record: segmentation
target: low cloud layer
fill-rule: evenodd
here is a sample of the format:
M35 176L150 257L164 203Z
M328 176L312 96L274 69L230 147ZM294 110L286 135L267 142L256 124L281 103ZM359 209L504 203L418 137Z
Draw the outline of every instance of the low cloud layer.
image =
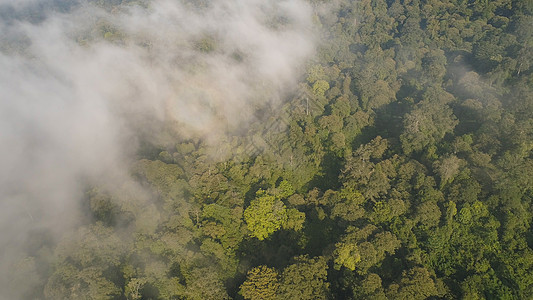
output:
M182 136L198 136L208 139L237 130L251 120L258 109L275 105L299 78L303 62L312 55L315 41L311 22L312 10L305 2L297 0L275 1L246 0L226 1L152 1L145 5L127 5L106 9L81 1L1 0L0 5L0 226L0 278L6 278L5 273L32 231L42 228L58 233L79 219L79 202L86 184L127 180L128 164L136 152L140 138L152 137L153 141L158 141L161 124L171 125ZM9 283L6 279L1 279L0 289L4 290Z

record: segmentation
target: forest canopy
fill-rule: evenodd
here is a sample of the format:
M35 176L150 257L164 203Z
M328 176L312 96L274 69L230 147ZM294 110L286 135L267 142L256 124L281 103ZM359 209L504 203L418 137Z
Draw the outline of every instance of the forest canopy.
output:
M46 118L23 118L20 129L0 130L2 144L12 142L2 156L25 155L13 163L0 160L6 167L0 179L1 196L17 203L14 217L0 223L11 232L0 244L7 251L1 263L0 299L25 299L533 299L533 1L514 0L305 0L272 1L269 5L258 2L183 0L175 7L167 1L54 1L0 2L0 20L5 30L0 39L0 78L20 77L56 98L74 94L89 101L46 102L35 115L49 114ZM85 31L69 31L65 47L45 43L30 28L68 28L77 22L61 17L89 7L96 12ZM2 127L18 116L10 101L18 101L18 95L42 96L29 87L14 89L0 83L0 89L14 98L1 101ZM81 126L49 127L60 111L91 110L95 115L76 114L67 119ZM81 147L58 141L88 129L89 140L69 139ZM31 141L21 145L14 143L34 127L41 129L31 133ZM50 62L65 54L60 68ZM84 172L63 172L69 164ZM93 99L120 99L108 105ZM42 155L27 151L38 144ZM41 76L55 78L39 86ZM51 187L59 186L64 193L52 193ZM212 17L203 24L195 16ZM186 21L174 21L175 11ZM77 64L72 72L62 64ZM18 228L30 228L14 238ZM92 79L69 81L68 76ZM65 80L69 89L56 89ZM110 75L94 81L94 74ZM34 50L47 49L41 57ZM77 61L91 58L89 65ZM40 158L51 156L46 165Z

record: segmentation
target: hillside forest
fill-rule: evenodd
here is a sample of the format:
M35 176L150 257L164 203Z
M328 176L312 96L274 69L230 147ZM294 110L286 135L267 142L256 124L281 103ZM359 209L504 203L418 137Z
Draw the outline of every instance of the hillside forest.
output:
M258 107L251 122L219 136L215 140L169 131L164 141L142 140L129 173L147 196L143 198L125 185L110 189L87 183L80 204L84 213L78 226L57 240L44 229L30 233L23 259L13 262L13 286L26 286L19 299L412 299L533 299L533 5L531 0L306 0L313 9L313 25L319 33L315 56L308 58L297 83L293 84L278 105ZM126 6L150 6L150 1L91 1L111 13ZM103 42L119 44L130 37L111 27L98 27ZM193 46L205 56L217 51L217 38L205 37ZM200 10L211 1L184 1ZM290 26L282 17L273 21L272 26Z

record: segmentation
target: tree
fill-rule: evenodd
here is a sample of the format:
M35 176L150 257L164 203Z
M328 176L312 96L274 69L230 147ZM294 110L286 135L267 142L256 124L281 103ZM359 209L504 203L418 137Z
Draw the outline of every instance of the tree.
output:
M361 260L361 256L355 243L347 243L335 243L335 250L333 254L334 257L335 269L340 269L341 265L345 267L352 271L355 271L357 263Z
M142 296L141 291L144 286L147 282L147 278L132 278L126 285L124 294L128 300L137 300L141 299Z
M393 254L400 245L400 241L391 232L379 232L377 228L373 225L367 225L362 228L353 227L351 226L347 228L346 233L340 242L336 243L333 253L333 258L335 269L341 269L342 266L352 271L356 271L360 274L365 274L369 269L382 261L387 254Z
M224 248L231 251L237 249L237 248L243 237L243 231L241 227L242 223L242 207L236 207L232 209L218 204L208 204L202 210L201 217L202 219L201 224L202 232L207 236L219 240Z
M458 123L451 110L447 105L438 103L428 100L423 100L415 106L413 110L404 116L404 131L400 137L403 150L406 154L423 150L423 149L440 141L447 133L452 131Z
M314 95L318 97L323 97L325 93L330 87L329 83L327 81L323 80L319 80L314 83L312 88L313 92Z
M282 272L280 284L280 299L299 299L303 300L322 299L327 299L329 292L329 284L327 281L327 271L328 267L325 258L321 257L313 258L308 258L304 256L299 256L294 259L294 263L286 267Z
M422 72L422 76L421 81L424 82L426 81L430 84L435 85L441 83L446 72L446 58L443 51L439 49L435 50L431 50L425 54L421 61Z
M266 194L264 191L260 191L257 198L251 201L250 205L244 212L244 218L251 233L251 235L261 240L266 238L279 229L287 222L288 217L286 208L282 201L274 196Z
M245 299L256 300L273 300L278 299L279 279L278 280L279 275L276 270L262 265L263 266L256 267L248 271L247 278L245 282L241 285L240 290L242 295Z
M432 296L438 296L438 292L434 281L431 275L427 269L420 267L416 267L403 272L400 282L396 284L392 284L387 292L388 297L395 299L415 300L419 299L422 300Z
M357 284L356 286L353 286L354 298L361 299L373 299L386 300L387 298L385 294L384 290L382 286L382 281L379 275L374 273L370 273L362 280L361 284Z
M97 223L87 228L81 228L58 246L57 253L57 264L46 285L44 293L47 299L70 299L75 298L98 299L106 299L117 297L121 294L121 289L116 285L117 278L115 277L125 253L125 245L111 229Z
M194 268L188 276L187 281L187 288L186 293L187 299L196 300L217 300L230 299L226 291L223 283L217 276L216 271L212 268L207 267L205 268Z
M456 175L459 174L460 168L462 164L462 160L457 157L458 156L452 155L443 158L435 163L435 168L441 179L441 184L440 182L441 187L450 182L451 182Z

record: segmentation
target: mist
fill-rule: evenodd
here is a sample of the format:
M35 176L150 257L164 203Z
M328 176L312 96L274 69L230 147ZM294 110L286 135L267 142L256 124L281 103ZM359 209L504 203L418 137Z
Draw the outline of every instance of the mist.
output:
M142 141L158 144L170 143L163 129L177 136L202 138L207 141L215 141L218 137L239 131L255 118L256 112L263 108L278 105L301 77L304 63L314 53L316 38L311 21L312 13L310 5L298 0L275 1L245 0L190 3L186 1L152 1L105 9L88 1L20 1L2 0L0 4L0 212L0 299L14 299L19 295L9 276L13 263L25 255L29 237L40 232L49 232L56 239L79 223L82 213L80 203L87 185L117 186L132 185L129 170Z

